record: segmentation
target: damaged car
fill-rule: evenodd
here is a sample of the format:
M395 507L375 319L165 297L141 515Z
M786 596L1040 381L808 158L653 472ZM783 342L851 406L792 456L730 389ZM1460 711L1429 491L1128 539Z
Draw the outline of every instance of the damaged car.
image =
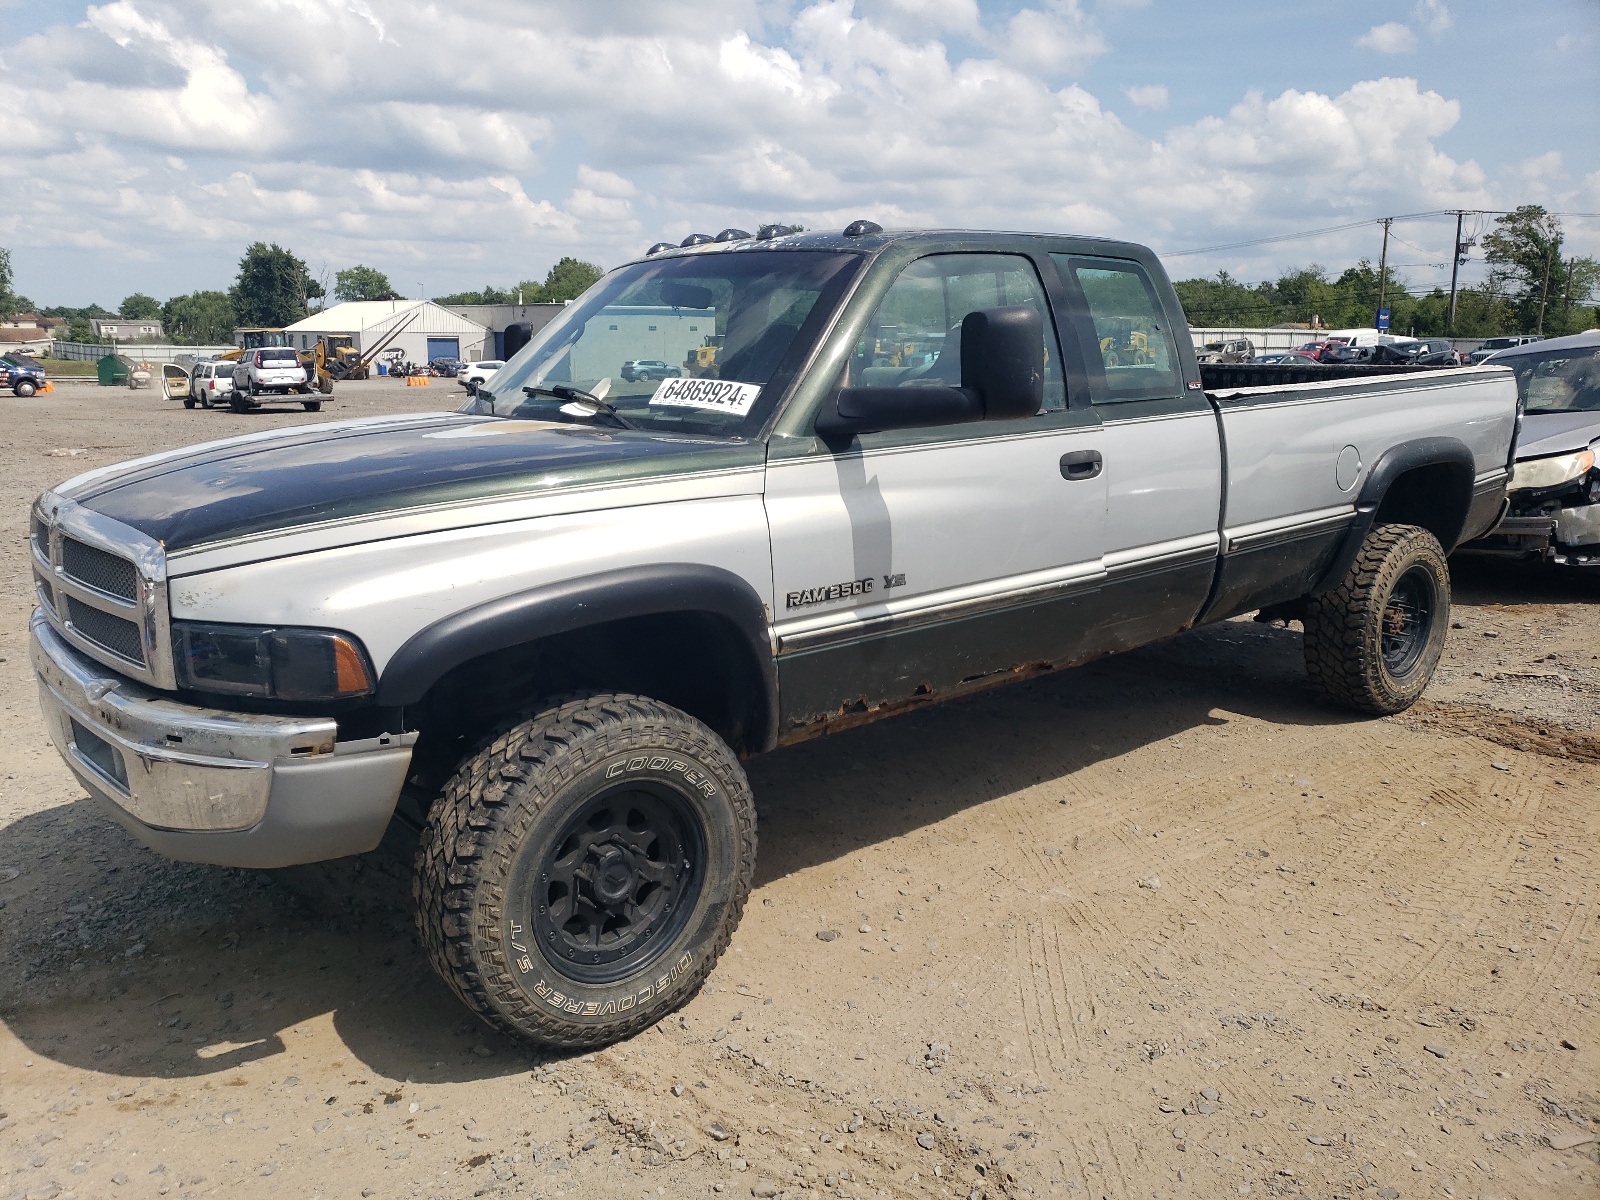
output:
M1600 377L1600 329L1531 343L1496 353L1486 364L1511 367L1516 377L1522 416L1505 516L1489 535L1461 548L1465 551L1541 559L1568 566L1600 568Z

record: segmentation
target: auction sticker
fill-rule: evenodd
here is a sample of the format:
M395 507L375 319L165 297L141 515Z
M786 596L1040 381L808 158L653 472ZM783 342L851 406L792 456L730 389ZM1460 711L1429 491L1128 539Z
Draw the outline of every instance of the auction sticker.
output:
M727 412L741 416L748 413L761 390L761 385L750 383L705 378L673 377L662 380L649 401L651 405L674 406Z

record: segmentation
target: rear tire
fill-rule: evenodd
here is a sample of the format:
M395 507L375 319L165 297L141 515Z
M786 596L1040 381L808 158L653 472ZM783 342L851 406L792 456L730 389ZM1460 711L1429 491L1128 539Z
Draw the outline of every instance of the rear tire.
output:
M1431 531L1412 525L1384 524L1370 531L1341 583L1332 591L1307 598L1304 619L1304 654L1308 673L1321 694L1336 704L1369 714L1388 715L1408 709L1424 693L1442 655L1450 618L1450 577L1444 550Z
M461 999L488 1024L515 1038L567 1048L600 1046L637 1033L689 1001L712 969L739 922L753 877L756 849L755 812L748 781L735 755L709 728L681 711L642 696L589 693L556 701L463 760L434 803L418 849L414 890L420 936L435 968Z

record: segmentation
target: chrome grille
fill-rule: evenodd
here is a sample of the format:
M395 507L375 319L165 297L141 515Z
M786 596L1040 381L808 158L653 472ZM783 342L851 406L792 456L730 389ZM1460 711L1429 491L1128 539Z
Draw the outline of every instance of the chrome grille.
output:
M134 622L90 606L76 597L69 595L65 599L68 620L80 637L121 658L141 666L145 665L143 642L139 626Z
M36 590L40 603L51 612L55 612L56 606L53 588L48 578L35 571L35 578Z
M136 602L138 594L137 574L133 562L89 545L70 537L63 537L61 542L62 570L67 577L97 590L132 603Z

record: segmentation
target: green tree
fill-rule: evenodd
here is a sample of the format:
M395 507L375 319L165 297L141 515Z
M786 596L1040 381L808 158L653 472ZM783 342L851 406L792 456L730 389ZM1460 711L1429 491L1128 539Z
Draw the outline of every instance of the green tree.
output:
M160 316L162 309L160 302L146 294L136 292L124 298L119 307L119 315L126 320L152 319Z
M602 277L603 269L595 264L563 256L549 271L536 296L525 297L525 303L560 303L576 298Z
M480 292L462 292L438 297L435 302L444 305L510 304L516 301L515 288L509 292L487 284Z
M232 341L232 332L236 324L234 308L228 294L220 291L197 291L188 295L173 297L161 308L165 332L176 343L189 345L226 345Z
M386 274L376 269L359 264L350 268L338 271L335 278L334 297L342 301L373 301L394 299L398 298Z
M1563 253L1564 236L1560 219L1538 205L1524 205L1496 219L1494 230L1484 238L1485 257L1491 268L1486 287L1492 294L1503 295L1515 315L1516 329L1507 332L1540 332L1558 334L1591 327L1594 314L1583 307L1600 281L1600 265L1591 257L1566 258Z
M243 326L277 328L289 325L307 315L309 300L323 295L323 289L311 276L304 261L278 245L257 242L250 245L240 261L238 275L229 295L237 321Z
M19 310L17 297L13 291L14 281L11 253L9 248L0 246L0 319L9 318Z

